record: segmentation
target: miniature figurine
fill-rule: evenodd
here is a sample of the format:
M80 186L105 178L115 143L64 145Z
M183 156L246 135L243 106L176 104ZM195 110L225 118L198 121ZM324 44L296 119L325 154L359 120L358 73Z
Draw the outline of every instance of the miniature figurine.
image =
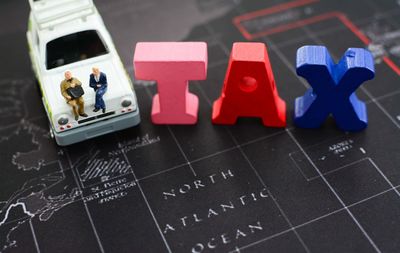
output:
M66 71L64 74L65 78L61 83L60 88L61 88L61 92L63 96L66 100L69 105L73 108L73 112L75 117L75 120L79 120L79 116L85 117L89 117L88 116L84 111L84 106L83 93L82 83L76 78L72 77L72 73L70 71Z
M102 109L102 112L105 113L106 109L105 103L103 99L103 95L106 93L107 89L107 79L106 75L102 72L100 72L99 68L93 66L92 70L92 74L90 74L89 86L93 88L96 94L95 97L95 103L93 112L96 112Z

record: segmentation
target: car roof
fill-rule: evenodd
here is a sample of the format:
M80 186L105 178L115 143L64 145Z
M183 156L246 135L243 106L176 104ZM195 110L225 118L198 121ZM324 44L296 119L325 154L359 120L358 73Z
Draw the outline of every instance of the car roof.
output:
M104 28L104 24L99 14L92 1L93 0L29 0L31 5L31 21L35 23L38 35L42 41L48 41L58 37L79 31L93 29L97 30Z

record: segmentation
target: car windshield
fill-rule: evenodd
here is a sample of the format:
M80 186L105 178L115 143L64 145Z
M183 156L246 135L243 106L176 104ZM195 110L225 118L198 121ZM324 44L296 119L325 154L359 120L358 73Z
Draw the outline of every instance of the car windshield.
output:
M87 30L64 36L51 41L47 43L46 50L46 63L47 69L51 69L75 62L106 54L108 53L107 49L100 38L98 34L95 30Z

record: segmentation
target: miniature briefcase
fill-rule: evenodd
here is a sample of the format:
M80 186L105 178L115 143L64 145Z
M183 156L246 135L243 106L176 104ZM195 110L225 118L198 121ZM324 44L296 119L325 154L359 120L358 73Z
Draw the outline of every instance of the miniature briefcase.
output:
M72 88L73 87L71 87L66 90L69 96L71 96L72 99L75 99L79 98L84 95L84 91L81 85L78 85Z

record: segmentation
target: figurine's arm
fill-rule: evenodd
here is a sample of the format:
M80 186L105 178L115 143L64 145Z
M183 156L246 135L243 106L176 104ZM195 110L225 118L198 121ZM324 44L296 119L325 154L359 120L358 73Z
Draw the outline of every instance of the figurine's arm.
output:
M104 82L101 84L106 88L108 84L106 74L103 73L104 78Z
M95 80L93 75L90 75L89 82L89 86L92 88L96 89L97 87Z
M62 96L67 100L70 100L71 98L68 94L66 88L66 87L62 81L60 87L60 88Z

